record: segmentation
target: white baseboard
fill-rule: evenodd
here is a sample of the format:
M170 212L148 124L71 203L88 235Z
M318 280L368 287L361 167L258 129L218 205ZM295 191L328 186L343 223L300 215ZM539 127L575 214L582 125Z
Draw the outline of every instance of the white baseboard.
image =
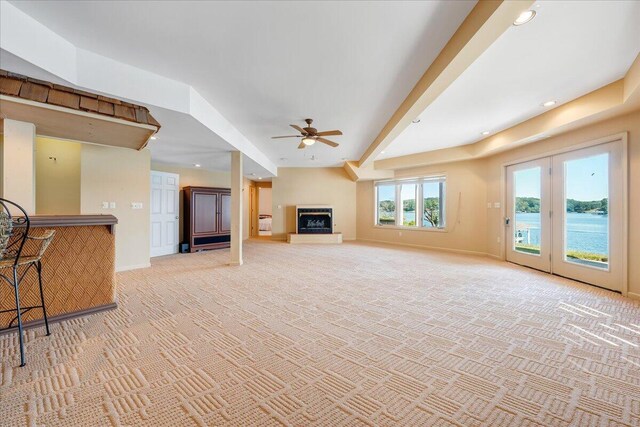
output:
M496 257L493 255L491 255L485 252L475 251L471 251L458 249L446 248L423 245L412 244L406 243L385 241L385 240L368 239L356 238L357 241L377 243L399 246L441 251L470 255L488 257Z
M146 264L130 265L131 266L118 267L116 268L116 272L121 272L133 270L138 269L147 268L151 267L151 263L144 263Z
M627 297L631 299L638 300L640 301L640 293L628 292L627 295Z

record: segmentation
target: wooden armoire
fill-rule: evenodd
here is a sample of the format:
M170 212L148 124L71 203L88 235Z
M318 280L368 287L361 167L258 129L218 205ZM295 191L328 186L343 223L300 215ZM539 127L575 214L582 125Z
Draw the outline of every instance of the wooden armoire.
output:
M183 214L184 222L184 239L189 245L190 252L207 249L216 249L230 247L231 215L231 189L225 188L195 187L189 186L184 188L184 210Z

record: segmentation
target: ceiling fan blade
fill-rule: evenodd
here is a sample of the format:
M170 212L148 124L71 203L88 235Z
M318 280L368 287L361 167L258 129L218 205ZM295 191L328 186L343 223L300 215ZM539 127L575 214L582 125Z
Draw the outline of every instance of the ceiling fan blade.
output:
M300 146L299 144L298 149L302 149L306 148L306 144L302 143L300 143Z
M320 136L334 136L343 135L343 133L339 130L333 130L331 131L327 131L319 132L315 135Z
M300 132L301 134L306 135L307 133L306 131L299 126L297 125L290 124L290 126Z
M291 138L295 137L296 138L300 137L300 135L291 135L287 136L277 136L271 137L272 139L287 138Z
M320 137L316 140L319 141L328 145L332 147L337 147L339 144L330 140Z

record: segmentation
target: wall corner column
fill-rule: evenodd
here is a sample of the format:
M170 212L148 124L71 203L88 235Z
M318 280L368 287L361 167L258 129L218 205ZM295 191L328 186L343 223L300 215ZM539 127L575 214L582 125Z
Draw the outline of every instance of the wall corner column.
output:
M239 151L233 151L231 154L231 234L230 238L231 242L230 252L231 256L230 265L242 265L243 261L242 253L243 237L243 174L242 153Z
M34 215L36 211L35 178L35 143L36 133L35 124L8 119L4 119L4 133L1 156L2 162L2 184L1 193L2 197L20 205L30 215ZM16 211L11 213L18 214Z

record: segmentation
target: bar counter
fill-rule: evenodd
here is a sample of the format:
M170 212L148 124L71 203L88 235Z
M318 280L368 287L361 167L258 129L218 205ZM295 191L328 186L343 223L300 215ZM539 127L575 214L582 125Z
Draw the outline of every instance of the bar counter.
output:
M115 250L115 226L117 219L112 215L30 215L30 235L38 235L45 230L52 229L57 232L42 259L44 297L49 320L57 321L110 309L116 307ZM36 269L31 267L20 286L20 296L21 306L35 305L39 303L39 296ZM15 307L13 288L4 283L0 288L0 310ZM43 323L41 309L32 309L23 316L23 322L33 325ZM7 313L0 316L0 329L7 326L13 316ZM30 247L25 246L24 255L28 255Z

